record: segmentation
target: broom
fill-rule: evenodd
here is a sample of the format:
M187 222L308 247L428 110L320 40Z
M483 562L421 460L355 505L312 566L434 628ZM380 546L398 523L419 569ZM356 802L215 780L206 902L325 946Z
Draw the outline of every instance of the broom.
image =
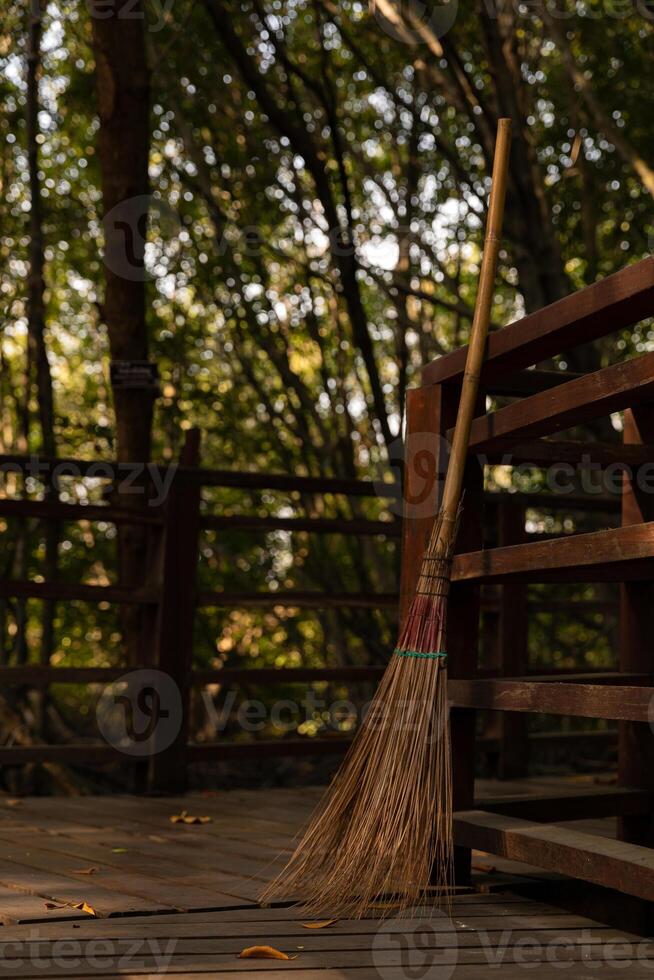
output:
M428 895L435 901L450 895L453 887L451 757L445 644L447 600L470 429L475 409L487 334L498 258L510 148L511 120L499 119L484 253L455 430L440 510L434 523L422 564L416 592L397 645L370 709L341 767L285 869L267 886L260 899L263 905L277 899L298 898L306 913L358 919L389 895L399 913L421 903Z

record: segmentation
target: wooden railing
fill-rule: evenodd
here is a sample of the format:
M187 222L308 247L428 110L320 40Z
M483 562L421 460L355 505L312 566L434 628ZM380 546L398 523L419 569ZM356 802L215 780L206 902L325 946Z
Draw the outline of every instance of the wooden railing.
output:
M483 379L487 395L498 385L519 399L488 414L482 405L473 424L463 520L453 570L448 639L454 768L458 883L468 879L471 847L481 849L653 900L654 887L654 739L651 725L654 690L651 635L654 565L654 480L638 479L654 461L654 355L649 353L580 377L562 377L559 384L550 372L524 370L545 360L629 326L654 313L654 259L650 258L490 335ZM500 584L504 590L523 589L528 582L620 582L620 636L619 669L601 680L591 672L567 679L525 675L524 623L503 628L501 675L481 677L477 671L481 590L483 583ZM474 809L475 714L478 709L502 713L502 738L516 743L525 737L520 718L535 713L616 721L619 729L619 790L582 795L573 806L560 799L544 799L522 812L518 801ZM624 462L620 526L589 533L484 548L482 539L483 463L489 461L529 462L545 467L556 461L579 462L587 452L602 467ZM423 447L426 433L442 448L454 421L466 351L462 349L425 367L422 386L408 394L408 449L405 477L407 499L423 483L412 467L412 441ZM403 549L403 612L413 591L431 517L407 506ZM546 437L618 411L624 412L623 445L599 442L557 442ZM585 817L617 815L621 845L552 825L553 820L568 819L570 810ZM432 497L436 509L441 485L435 480ZM551 822L541 832L532 821Z
M258 533L276 530L355 536L379 536L398 539L402 533L400 519L375 520L297 516L292 517L213 514L202 503L203 487L286 492L316 495L336 494L351 498L379 497L398 498L400 491L395 484L382 485L364 480L321 478L205 469L197 465L198 437L191 432L171 481L165 503L155 506L128 506L68 504L54 500L0 499L0 517L63 522L85 521L145 527L148 535L147 550L150 560L142 587L31 581L0 580L0 597L48 599L57 602L117 603L147 607L149 631L140 662L114 667L80 667L33 664L0 667L0 685L18 685L44 689L53 683L107 685L140 668L155 668L172 678L181 696L181 714L178 737L165 750L151 754L146 785L154 791L178 791L184 789L188 761L286 754L319 754L343 751L344 738L290 738L231 744L225 739L202 745L189 744L188 719L192 687L219 683L223 689L250 683L273 685L322 681L374 682L380 677L384 667L255 668L195 669L193 658L193 625L198 608L264 608L269 606L308 609L398 609L398 592L385 593L306 591L295 590L262 592L199 590L197 583L200 532L227 529ZM113 745L84 743L63 745L15 744L0 747L0 764L12 765L46 761L88 766L116 759L130 762ZM34 457L0 456L0 468L27 473L37 462L40 479L47 484L57 467L84 476L102 466L109 473L119 472L116 462L34 459Z
M0 517L71 523L82 521L146 528L150 563L140 588L52 581L47 582L0 580L0 597L140 605L147 613L148 630L140 662L111 667L52 666L48 663L0 667L0 685L46 689L52 684L111 684L135 669L156 668L171 677L182 695L182 713L179 736L167 750L152 756L147 787L159 791L184 789L188 762L293 755L341 754L348 748L350 736L279 737L231 742L223 736L212 742L194 745L187 729L191 689L218 684L223 690L256 684L274 689L289 683L343 682L350 686L379 681L385 665L266 668L250 667L196 668L193 655L193 627L198 608L260 608L285 606L302 609L398 609L399 592L379 593L300 591L245 592L199 589L196 584L200 535L203 531L228 530L248 531L255 535L272 530L360 536L370 535L398 539L402 533L402 521L292 516L211 513L202 501L203 487L319 494L338 494L354 498L384 494L396 501L401 490L395 485L359 480L317 478L205 469L187 463L197 455L197 439L193 433L183 451L187 461L176 467L165 504L154 506L87 505L61 503L49 496L44 500L0 498ZM0 763L8 765L46 761L88 766L123 758L112 744L14 744L0 747ZM488 494L484 495L491 524L505 537L510 524L523 528L526 508L536 505L576 507L606 511L617 506L616 500L581 497L544 498L542 494ZM485 738L483 746L498 757L497 772L508 777L526 773L529 741L535 747L581 737L575 734L543 733L530 739L526 732L520 743L521 765L516 760L516 742L506 734ZM499 606L503 626L516 642L518 618L526 629L527 594L504 589ZM0 457L0 470L7 464L19 470L34 466L34 457ZM45 484L62 461L39 459L39 471ZM63 465L84 477L93 463L70 459ZM108 472L117 472L117 463L101 463ZM541 601L530 607L545 610L548 604ZM160 478L170 476L161 467Z

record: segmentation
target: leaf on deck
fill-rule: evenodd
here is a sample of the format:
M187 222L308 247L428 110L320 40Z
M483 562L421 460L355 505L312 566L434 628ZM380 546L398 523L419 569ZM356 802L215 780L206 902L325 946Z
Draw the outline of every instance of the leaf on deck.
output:
M180 823L187 824L205 824L211 822L212 818L208 816L193 815L188 813L188 811L184 810L179 814L171 815L169 819L171 823L176 824Z
M246 958L269 959L289 961L297 958L297 955L291 956L273 947L266 945L262 945L245 948L238 954L238 958Z
M301 923L302 927L308 929L321 929L326 928L332 925L338 921L338 919L330 919L326 920L312 922L305 922Z
M97 917L97 913L95 909L86 902L83 901L78 903L71 903L71 907L75 909L83 911L89 915L93 917Z

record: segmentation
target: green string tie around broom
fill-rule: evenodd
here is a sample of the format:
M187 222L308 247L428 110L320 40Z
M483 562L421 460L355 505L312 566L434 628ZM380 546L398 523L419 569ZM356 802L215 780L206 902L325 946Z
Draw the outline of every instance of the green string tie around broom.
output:
M423 659L447 659L447 654L445 651L433 652L422 652L410 650L403 650L397 649L394 651L396 656Z

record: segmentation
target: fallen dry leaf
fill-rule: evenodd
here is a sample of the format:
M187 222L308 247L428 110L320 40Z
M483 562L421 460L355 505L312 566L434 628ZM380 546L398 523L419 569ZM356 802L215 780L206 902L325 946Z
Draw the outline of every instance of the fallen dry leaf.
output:
M94 867L87 868L73 871L74 874L83 875L92 875L98 872L100 868Z
M326 928L332 925L338 921L337 919L331 919L327 920L312 922L305 922L301 923L302 927L308 929L321 929Z
M237 958L250 958L271 959L289 961L298 957L291 956L271 946L263 945L250 947L243 949Z
M211 822L212 817L208 816L191 815L184 809L180 814L171 815L169 819L174 824L182 823L187 824L205 824Z
M95 909L84 901L79 903L71 903L71 907L75 909L83 911L89 915L97 918L97 913Z
M11 807L17 807L22 806L22 800L14 798L5 800L6 806Z
M63 902L59 903L49 902L45 902L45 907L49 909L55 909L72 908L76 910L80 910L86 912L89 916L97 917L98 914L94 908L84 901L78 903L70 902Z

